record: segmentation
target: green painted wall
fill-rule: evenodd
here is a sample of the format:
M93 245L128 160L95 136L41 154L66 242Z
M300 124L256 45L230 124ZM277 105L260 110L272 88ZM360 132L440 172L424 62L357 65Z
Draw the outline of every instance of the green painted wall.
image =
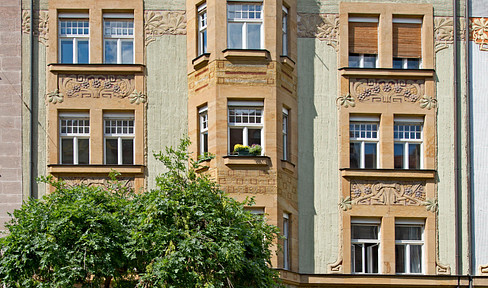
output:
M186 5L184 0L145 0L144 3L144 9L149 10L184 10L186 9Z
M157 152L163 150L167 146L179 144L179 139L187 134L187 102L188 94L187 90L186 55L186 36L181 36L165 35L158 38L146 47L147 67L147 96L148 100L147 107L147 164L148 188L153 188L155 183L154 179L159 174L164 172L162 164L154 159L153 152Z
M297 70L298 74L299 144L298 180L300 235L299 251L300 263L300 273L327 273L327 265L336 261L338 256L339 234L339 214L338 205L339 201L338 138L338 111L335 103L337 95L337 52L324 42L316 39L298 38L298 59Z

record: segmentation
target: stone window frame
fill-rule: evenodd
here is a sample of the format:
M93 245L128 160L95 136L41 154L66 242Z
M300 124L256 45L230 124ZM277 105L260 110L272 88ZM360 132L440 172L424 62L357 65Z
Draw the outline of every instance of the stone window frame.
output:
M208 21L207 6L205 2L197 7L197 18L198 24L197 33L198 31L197 40L197 55L199 56L208 53L208 32L207 34Z
M264 113L265 112L264 105L264 101L228 101L227 109L228 115L227 119L228 125L228 154L230 155L233 151L233 147L231 147L231 129L236 128L243 128L242 136L243 140L243 143L237 143L245 146L249 146L248 139L248 128L256 129L260 129L260 139L261 144L259 144L262 148L262 155L264 155L264 149L265 137L264 128L265 124ZM239 109L257 109L261 110L261 116L260 123L232 123L230 119L230 110L234 108Z
M58 63L67 64L90 64L90 28L89 13L59 13L58 16ZM88 33L86 35L83 26L83 33L62 33L62 23L65 22L86 22L87 26ZM73 46L72 57L72 62L67 63L62 61L62 44L63 40L71 40ZM78 41L83 40L88 42L88 56L87 63L79 63Z
M135 132L137 128L135 124L135 116L133 112L125 113L119 113L105 112L103 116L103 131L104 140L103 138L104 164L107 165L134 165L135 159ZM117 142L117 163L107 163L107 140L116 138ZM131 163L124 163L124 152L123 141L126 140L132 140L132 156ZM107 122L111 122L115 120L115 126L110 125L110 127L116 129L116 133L108 132L107 134ZM119 121L128 122L127 127L123 127L119 127ZM124 128L126 128L127 132L124 131ZM118 132L120 128L121 132ZM132 121L132 125L130 124Z
M396 256L397 250L397 246L405 246L405 268L405 272L401 273L395 270L396 274L409 274L420 275L424 274L425 268L425 257L426 253L425 248L425 219L396 219L395 224L395 267L399 266L398 265ZM396 233L397 227L420 228L421 230L421 239L412 240L398 239ZM408 250L413 246L421 246L420 254L420 265L421 265L419 273L414 273L410 271L411 257L411 251Z
M247 2L233 1L229 0L226 4L227 10L226 16L227 30L227 49L238 49L249 50L264 49L265 40L264 29L264 19L265 21L264 12L264 1L258 2L251 2L248 4ZM247 5L260 6L261 8L260 14L261 14L260 18L229 18L229 6L235 6L239 5ZM229 34L230 36L230 31L229 27L231 23L243 23L242 30L241 47L230 47L230 41ZM248 32L247 28L251 24L260 24L260 39L258 48L254 47L252 48L248 47Z
M59 163L65 165L86 165L90 164L90 117L88 112L60 112L58 116L59 122ZM73 163L64 163L63 156L63 140L72 139L72 146L73 152L72 157ZM79 139L88 140L88 163L79 163ZM73 129L75 127L72 125L63 125L63 121L77 121L78 125L74 125L78 128L83 128L83 132L77 132L67 131L63 132L63 128L67 129L69 128ZM78 121L89 121L81 126L80 126ZM88 123L88 127L83 126ZM87 133L85 128L89 129Z

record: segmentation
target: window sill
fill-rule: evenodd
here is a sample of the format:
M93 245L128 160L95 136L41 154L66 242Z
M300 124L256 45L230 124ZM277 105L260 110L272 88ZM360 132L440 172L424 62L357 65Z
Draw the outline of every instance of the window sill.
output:
M398 169L360 169L344 168L340 169L342 177L349 178L347 177L358 178L406 178L429 179L434 179L436 175L436 170L424 169L420 170Z
M268 50L262 49L226 49L222 51L224 53L224 57L227 59L239 59L260 60L266 60L270 58L270 53Z
M120 173L125 174L143 174L145 170L145 165L80 165L58 164L48 164L49 173L55 174L107 174L114 170Z
M204 160L199 163L199 167L195 169L195 172L200 173L207 171L211 167L209 167L211 160L212 159L208 159Z
M281 160L281 165L282 169L290 172L293 173L295 172L296 165L291 162L287 160Z
M382 68L363 68L343 67L338 69L341 75L350 77L353 76L364 76L385 77L405 77L430 78L434 77L435 73L435 69L404 69Z
M292 70L294 70L296 64L289 56L283 55L281 56L280 57L281 63L288 67Z
M85 72L90 73L97 72L104 73L108 72L127 73L143 73L145 70L145 65L139 64L62 64L52 63L48 65L50 72L58 73L69 72Z
M236 165L237 166L259 166L263 167L266 166L270 166L271 159L267 156L239 156L229 155L227 156L223 156L225 165L230 166Z
M193 59L192 62L193 65L195 70L197 70L207 65L209 61L210 55L210 53L204 53Z

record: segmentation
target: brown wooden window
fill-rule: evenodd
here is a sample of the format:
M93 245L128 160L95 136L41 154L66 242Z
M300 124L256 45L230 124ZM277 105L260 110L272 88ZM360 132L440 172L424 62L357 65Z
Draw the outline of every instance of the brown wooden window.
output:
M420 68L421 62L422 47L421 46L421 19L413 18L393 18L393 38L393 68L416 69Z
M378 53L378 18L374 17L350 17L349 22L349 67L372 68L376 68L376 61Z

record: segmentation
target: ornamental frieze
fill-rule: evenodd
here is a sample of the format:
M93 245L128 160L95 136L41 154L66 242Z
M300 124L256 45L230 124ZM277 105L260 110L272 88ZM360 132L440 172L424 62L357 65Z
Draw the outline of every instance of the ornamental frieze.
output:
M62 179L66 185L71 186L77 186L81 185L90 186L94 186L115 187L110 183L113 181L106 177L94 177L62 177ZM121 187L129 188L134 189L134 177L118 177L117 180Z
M420 98L424 96L425 83L424 80L404 80L382 79L351 79L350 84L350 94L360 102L371 102L394 103L410 102L413 103L417 102Z
M474 43L478 44L481 51L488 51L488 18L471 18L470 24L471 28L471 36Z
M331 46L338 52L338 47L339 39L338 41L339 31L339 18L337 14L322 14L302 13L298 13L298 37L305 38L316 38L322 41L325 41L327 45Z
M48 11L44 10L34 10L33 25L31 25L32 19L31 20L30 10L23 10L22 13L22 24L21 22L22 33L29 34L31 30L31 26L33 26L33 31L34 36L38 38L38 41L48 47L48 31L49 33L48 24L49 16Z
M59 92L63 94L65 97L72 98L80 97L83 98L124 98L130 95L134 90L134 75L59 75Z
M184 11L145 11L145 22L144 26L145 34L145 44L146 46L157 39L155 38L164 35L186 35L186 15Z
M386 181L382 182L372 181L352 181L350 188L350 197L352 204L361 205L390 205L413 206L420 206L424 205L426 198L425 183L421 182L400 182Z

